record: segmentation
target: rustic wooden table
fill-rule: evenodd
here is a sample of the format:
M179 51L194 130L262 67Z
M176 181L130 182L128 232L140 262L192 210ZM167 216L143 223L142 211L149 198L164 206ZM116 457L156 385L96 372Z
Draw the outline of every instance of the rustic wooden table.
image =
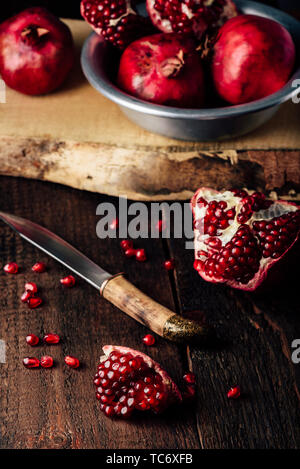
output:
M118 239L99 240L96 236L96 206L101 202L114 199L49 183L0 176L0 193L1 209L21 215L48 227L79 248L97 263L112 272L125 271L132 282L161 303L185 315L197 318L204 316L215 329L219 338L218 345L209 349L178 347L158 338L156 347L146 349L141 340L147 330L102 299L92 287L82 281L72 290L64 290L58 280L68 271L20 239L6 225L0 224L0 244L1 266L14 259L22 268L17 276L8 276L0 269L0 303L1 307L0 338L6 342L6 364L0 364L0 448L166 448L170 449L215 448L295 448L300 446L299 404L300 367L291 363L291 342L300 337L299 296L297 288L299 268L290 266L280 288L265 290L263 294L248 294L203 282L192 269L193 253L184 249L184 240L150 240L143 242L150 260L144 264L128 261L121 253ZM140 415L131 421L110 420L101 413L94 395L93 378L102 346L110 343L126 345L148 353L163 364L178 383L188 367L197 374L198 392L195 405L177 407L160 416ZM45 302L41 309L29 310L20 302L25 280L37 281ZM29 332L40 336L50 331L62 336L62 345L32 349L24 341ZM55 369L26 370L22 364L22 358L29 355L41 356L47 352L55 358ZM64 366L63 359L66 354L73 354L81 360L83 366L75 371ZM244 394L237 401L228 401L226 394L229 386L238 383ZM175 275L166 272L162 266L163 259L171 256L176 259ZM48 271L41 275L31 273L31 267L39 259L48 264Z

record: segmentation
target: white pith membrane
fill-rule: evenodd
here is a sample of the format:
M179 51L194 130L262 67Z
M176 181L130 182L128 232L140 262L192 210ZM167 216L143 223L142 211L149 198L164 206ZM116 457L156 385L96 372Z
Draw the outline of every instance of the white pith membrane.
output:
M201 251L208 252L208 246L204 242L210 238L219 238L223 244L216 252L220 251L236 234L241 225L248 225L253 235L259 244L259 240L253 227L253 222L266 221L270 221L277 217L300 210L298 206L282 201L275 201L269 208L260 210L253 213L250 219L244 223L238 223L237 218L243 205L242 198L234 195L232 191L219 192L209 188L202 188L197 191L193 197L191 202L195 227L194 230L195 236L194 240L195 250L195 260L205 261L210 258L200 254ZM236 280L221 278L217 278L209 275L201 269L197 269L202 278L213 283L225 283L235 288L250 291L255 290L262 282L266 276L268 271L273 264L279 261L282 256L290 249L297 240L299 235L299 229L297 235L294 240L280 256L279 258L264 257L260 254L260 264L259 269L247 283L243 283ZM208 207L198 202L201 197L208 203L215 201L219 202L223 201L227 203L227 207L224 211L235 208L236 213L234 219L230 220L228 228L217 230L218 236L214 235L204 234L204 219ZM252 195L255 191L247 191L248 195Z
M143 360L146 365L156 373L161 376L164 388L164 392L168 398L167 402L163 401L165 406L160 410L165 410L166 407L176 402L182 402L182 397L181 392L176 384L162 367L155 361L145 354L136 350L127 347L114 345L105 345L103 348L104 355L100 356L100 363L104 363L107 359L108 360L111 353L114 352L120 353L121 355L125 355L129 354L133 357L139 357ZM141 379L138 375L132 378L132 381Z

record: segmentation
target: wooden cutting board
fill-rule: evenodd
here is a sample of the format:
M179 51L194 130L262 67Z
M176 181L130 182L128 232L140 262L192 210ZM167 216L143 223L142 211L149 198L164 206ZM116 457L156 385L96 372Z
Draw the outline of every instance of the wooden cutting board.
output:
M62 89L50 95L41 97L28 97L6 89L6 104L0 104L0 144L1 174L31 178L61 183L77 188L116 196L125 195L135 200L186 199L201 185L208 185L216 188L248 186L255 189L276 190L281 194L296 196L300 185L300 105L287 102L270 122L250 135L226 142L198 143L183 142L162 137L145 131L129 121L116 106L92 88L82 74L79 59L82 44L90 32L89 26L82 21L66 20L73 33L78 53L77 63L68 81Z

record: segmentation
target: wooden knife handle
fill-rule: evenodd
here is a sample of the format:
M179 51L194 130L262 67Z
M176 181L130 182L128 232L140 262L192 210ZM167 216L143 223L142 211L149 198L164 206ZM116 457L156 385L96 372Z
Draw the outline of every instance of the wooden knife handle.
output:
M127 314L159 335L174 342L185 343L200 343L204 341L210 333L208 328L194 321L186 319L176 314L167 308L161 305L150 298L125 279L123 275L120 274L106 281L101 290L102 296Z

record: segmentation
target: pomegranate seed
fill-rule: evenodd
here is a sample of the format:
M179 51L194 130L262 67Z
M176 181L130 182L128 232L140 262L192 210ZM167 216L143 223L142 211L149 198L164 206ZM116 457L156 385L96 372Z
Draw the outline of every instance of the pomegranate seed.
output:
M49 356L45 355L47 356L42 356L40 360L41 367L46 368L50 368L52 367L54 362L53 363L53 358L50 356Z
M230 389L227 394L227 397L230 399L236 399L240 397L241 393L240 387L238 386L237 386L230 388Z
M137 251L135 249L131 248L127 249L126 249L124 253L127 258L130 258L135 256Z
M36 292L37 294L38 289L36 284L32 282L27 282L25 285L25 290L26 292L30 292L33 296Z
M164 268L168 271L174 270L175 266L175 263L173 259L169 259L164 262Z
M109 226L109 227L111 230L115 230L117 229L119 225L119 221L117 217L116 219L113 220Z
M138 261L143 262L147 260L146 254L144 249L138 249L136 252L135 256Z
M150 335L152 334L147 334L147 335L143 337L143 343L148 346L151 346L155 344L155 340L154 336Z
M25 339L28 345L32 346L36 346L39 342L39 338L35 335L33 334L31 334L25 337L27 338Z
M27 357L23 359L23 365L27 368L38 368L40 366L40 362L37 358L33 357Z
M130 240L122 240L120 244L121 248L125 251L127 251L129 249L133 249L133 242Z
M45 272L46 268L46 264L42 262L38 262L32 267L32 271L39 273L41 273Z
M189 384L195 384L196 380L196 377L194 373L190 372L186 373L183 377L184 381Z
M57 344L60 342L60 338L59 335L51 333L47 333L43 338L43 340L45 343L50 345Z
M78 359L72 356L66 356L64 360L66 364L67 365L72 368L74 368L74 369L79 367L80 363Z
M27 303L30 309L34 309L40 306L43 302L43 300L41 298L37 297L30 297L27 301Z
M13 262L6 264L3 269L6 273L11 274L17 274L19 270L18 264L14 263L16 262Z
M161 233L166 229L166 225L165 221L161 220L159 220L156 225L156 228L159 233Z
M24 303L28 303L29 298L33 297L32 296L31 292L27 291L25 291L21 297L21 301Z
M68 288L73 288L76 282L75 276L70 275L66 277L61 279L60 282L62 285Z

